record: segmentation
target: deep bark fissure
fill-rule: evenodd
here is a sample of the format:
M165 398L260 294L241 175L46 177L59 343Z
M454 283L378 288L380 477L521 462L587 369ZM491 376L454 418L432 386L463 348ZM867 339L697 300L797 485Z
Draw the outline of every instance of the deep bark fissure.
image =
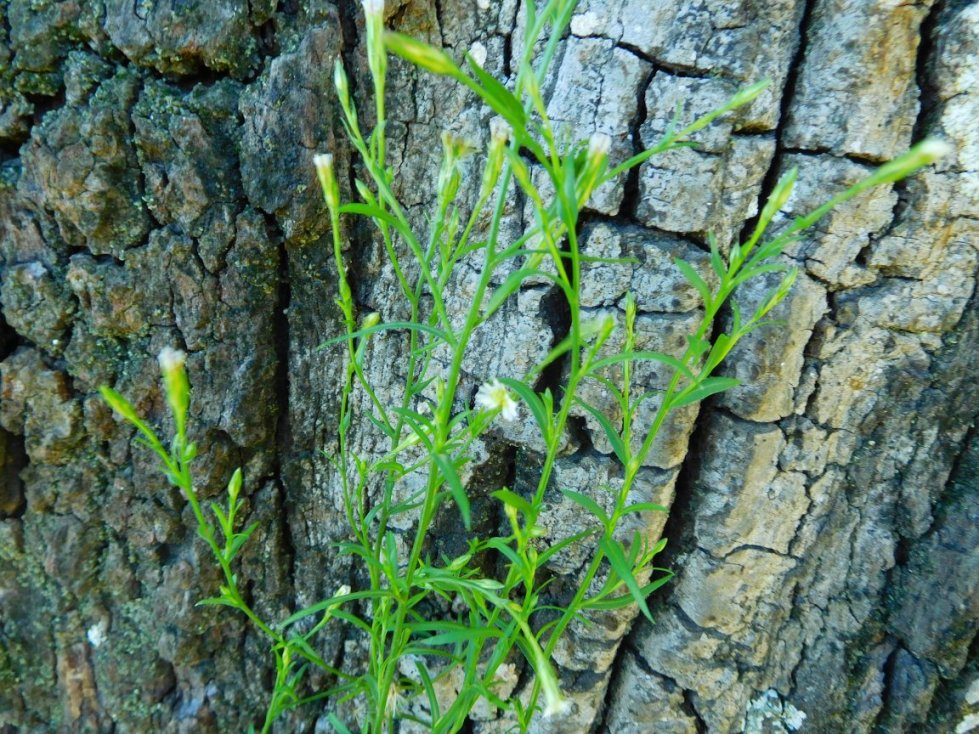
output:
M816 4L816 0L805 0L802 13L796 33L796 44L780 96L778 118L774 132L775 150L768 170L762 181L758 199L757 215L746 221L740 232L739 241L743 242L750 237L757 224L762 211L781 175L780 169L785 155L794 151L784 145L784 134L792 104L796 97L799 78L808 47L813 12Z
M290 307L292 296L290 274L290 261L287 243L274 217L266 215L265 220L269 241L275 245L278 263L277 274L277 288L272 306L273 310L273 342L276 364L274 379L275 410L276 422L274 440L274 455L272 473L276 495L276 502L281 520L281 530L288 584L292 597L289 601L290 606L294 605L297 591L295 587L297 549L293 539L290 519L292 515L288 495L289 489L284 480L284 463L291 450L293 440L290 419Z

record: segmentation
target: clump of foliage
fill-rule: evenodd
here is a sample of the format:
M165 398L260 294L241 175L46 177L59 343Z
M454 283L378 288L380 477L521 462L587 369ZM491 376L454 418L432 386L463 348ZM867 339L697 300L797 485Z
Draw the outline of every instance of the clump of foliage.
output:
M628 296L623 321L586 319L580 304L582 265L590 260L578 243L580 215L596 188L663 151L689 144L690 136L762 92L765 82L746 88L720 108L681 129L674 123L657 145L615 166L608 165L609 137L598 133L586 142L567 142L551 124L540 88L575 5L574 0L527 1L526 40L509 87L490 77L471 56L462 68L442 51L383 28L383 3L364 1L376 123L369 135L363 131L339 60L333 75L347 135L367 180L356 182L358 201L343 203L331 155L317 156L316 165L331 223L344 333L329 343L344 345L336 454L332 458L340 485L350 537L337 548L363 567L364 588L340 588L336 594L274 623L262 619L245 600L233 563L257 524L239 530L241 470L230 477L226 506L201 507L190 470L197 451L186 435L190 390L181 353L166 349L160 357L165 392L176 430L168 447L122 396L105 386L103 397L142 434L141 442L158 455L166 475L183 493L224 576L218 595L199 603L228 606L244 614L270 641L277 676L262 731L289 709L320 699L355 702L361 731L380 734L401 718L417 721L433 732L458 732L479 700L507 711L521 733L528 731L535 716L562 717L567 711L551 657L572 620L633 605L651 620L646 598L671 576L653 563L665 542L622 532L629 515L667 511L651 503L630 503L630 492L662 426L671 412L737 385L736 380L714 374L742 337L765 324L768 314L788 293L797 274L782 257L784 248L831 209L872 186L898 180L936 158L940 145L927 141L771 237L768 227L793 190L795 170L778 180L749 237L723 254L712 240L710 257L714 286L682 259L675 264L703 299L703 318L679 356L635 349L636 300ZM447 134L427 234L417 233L395 193L386 154L385 82L389 52L466 86L499 116L488 140L477 201L459 201L461 161L475 151L467 143ZM474 534L465 552L454 558L431 558L428 551L436 517L450 507L470 529L470 493L464 478L475 446L495 422L517 420L523 410L536 428L543 451L536 489L522 495L505 486L492 493L508 520L508 527L486 537ZM567 303L569 331L536 366L520 377L490 376L471 402L460 392L464 362L472 337L528 279L552 283ZM563 493L594 520L592 528L565 538L544 540L540 522L570 415L585 410L600 425L620 465L621 479L609 491L611 503L568 489ZM361 317L346 275L341 218L362 217L376 225L410 317L386 322L375 312ZM383 401L363 365L369 340L382 332L403 337L407 366L396 404ZM590 548L589 562L572 598L558 607L546 599L544 567L557 553L582 543ZM317 653L317 634L331 623L345 624L366 638L367 660L363 670L338 670ZM471 306L461 319L446 306L454 272L462 260L481 262ZM516 186L533 205L536 224L513 242L500 232L507 202ZM754 313L743 315L733 296L746 282L774 271L784 275ZM520 698L500 694L503 670L518 655L534 670L534 680ZM665 365L673 375L665 389L650 391L634 382L634 366L645 360ZM352 448L352 433L367 423L383 435L386 451L364 456ZM584 400L578 390L590 380L601 384L615 400L615 419ZM333 687L304 695L302 680L310 665L329 673ZM561 390L538 389L543 371L563 360ZM487 553L501 559L502 574L489 578L472 560ZM651 397L659 403L650 426L639 436L638 410ZM415 531L406 544L398 539L391 520L408 515ZM431 600L442 599L461 611L447 618L430 618ZM535 184L531 164L545 174L551 195ZM334 712L327 715L338 733L353 725ZM624 330L621 350L609 348L616 329ZM440 692L451 677L455 694L449 701ZM729 314L724 333L715 333L722 312Z

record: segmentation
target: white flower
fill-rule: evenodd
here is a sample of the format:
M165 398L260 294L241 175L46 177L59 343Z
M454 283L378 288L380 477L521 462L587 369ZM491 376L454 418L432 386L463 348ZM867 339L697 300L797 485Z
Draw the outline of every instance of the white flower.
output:
M162 349L158 356L158 361L162 373L169 375L183 368L186 361L186 354L182 351L168 346Z
M499 410L502 418L506 421L512 421L516 419L518 414L518 404L513 398L505 386L495 378L479 387L475 399L475 405L486 410Z

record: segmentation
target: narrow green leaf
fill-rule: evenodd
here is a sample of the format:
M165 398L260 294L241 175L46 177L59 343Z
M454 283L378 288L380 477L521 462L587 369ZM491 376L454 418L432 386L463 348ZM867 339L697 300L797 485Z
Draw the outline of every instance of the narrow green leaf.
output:
M409 36L397 32L385 31L383 41L386 49L415 65L435 74L453 77L461 81L465 75L446 53L439 49Z
M278 624L278 628L283 629L310 616L317 615L329 608L350 601L361 599L380 599L389 595L383 591L358 591L331 597L296 612Z
M675 396L671 403L671 408L679 407L700 401L711 395L721 392L734 387L740 384L739 380L733 378L721 377L711 377L707 378L698 385L687 389Z
M329 712L327 715L327 719L331 725L338 734L352 734L343 722L333 713Z
M531 505L526 499L506 488L501 488L500 490L494 491L491 495L507 505L513 506L523 514L527 518L531 520L536 519L536 514Z
M536 268L522 268L510 273L501 285L495 289L484 309L485 318L489 318L512 294L518 290L525 279L532 276L541 277L554 281L554 275L542 271Z
M727 270L720 254L716 237L712 231L708 236L710 247L710 255L712 268L719 279L723 280L727 274Z
M388 211L383 209L376 205L364 203L349 203L340 207L340 213L345 214L354 214L366 217L372 220L384 222L397 231L407 241L411 241L415 239L413 233L403 221Z
M453 342L445 332L423 323L403 322L387 322L329 339L321 344L316 348L323 349L339 343L354 340L366 335L386 331L392 331L411 330L423 332L436 337L450 346Z
M463 520L465 529L469 530L471 526L470 503L457 472L450 459L447 455L441 452L432 453L432 458L449 487L450 492L458 507Z
M748 268L743 269L733 281L735 287L768 272L783 272L789 270L790 266L784 263L765 263Z
M646 603L643 591L639 586L625 558L621 545L616 541L604 535L600 542L600 547L607 556L612 567L618 576L625 584L634 600L645 617L651 622L653 621L651 613Z
M693 373L678 359L666 354L650 351L640 351L636 352L621 353L604 358L591 365L590 372L612 365L628 361L656 361L664 364L678 371L691 381L695 380Z
M433 683L427 668L421 660L415 659L414 663L428 700L431 714L433 721L438 719L441 715L440 705L434 688Z
M345 621L354 626L369 634L371 633L371 627L363 620L351 613L339 608L334 608L331 612L331 616L341 620Z
M716 337L702 369L702 374L710 374L724 359L736 343L730 334L722 333Z
M221 507L211 501L210 506L212 511L217 518L226 537L232 535L232 530L229 525L228 519Z
M483 91L478 93L488 105L506 119L517 134L526 136L526 113L522 105L507 88L487 72L467 53L465 58L471 70L482 85Z
M523 574L526 569L526 564L523 560L504 539L496 537L486 542L484 546L495 550L507 558L513 566Z
M703 302L705 309L710 309L712 302L712 296L710 288L707 284L691 265L681 258L676 258L674 261L676 266L690 283L699 293Z
M574 399L593 416L603 429L610 443L615 454L622 464L627 465L630 458L630 451L625 445L619 433L603 413L580 398Z
M739 304L733 297L728 301L732 314L732 325L731 332L734 336L741 332L743 323L742 320L742 313Z
M607 610L613 610L622 608L628 606L633 603L633 598L630 594L611 598L602 597L586 600L583 605L586 609ZM640 592L643 598L647 598L651 594L668 582L675 575L671 572L667 571L664 575L642 586Z
M229 547L231 556L235 557L243 545L244 545L260 524L259 522L253 522L245 531L235 534Z
M705 352L710 348L710 344L702 338L695 335L687 335L687 340L692 359L697 360Z
M110 387L103 385L99 389L103 399L117 413L124 418L138 427L143 423L133 406L119 393Z
M519 396L527 406L539 428L545 443L549 441L552 432L551 415L538 395L529 385L519 380L503 377L498 380Z
M553 556L574 544L598 532L596 529L589 529L584 531L577 533L549 547L539 555L538 560L539 565L545 565Z
M621 257L607 257L593 256L582 253L579 257L580 262L585 263L603 264L624 265L640 265L642 261L637 258L631 256ZM568 257L570 253L561 253L563 257Z
M622 514L636 513L638 512L651 511L667 513L669 509L656 503L644 502L642 503L636 503L628 506L623 509Z
M604 528L608 528L609 522L609 518L601 507L591 498L581 493L566 489L560 489L561 493L589 512L599 520Z

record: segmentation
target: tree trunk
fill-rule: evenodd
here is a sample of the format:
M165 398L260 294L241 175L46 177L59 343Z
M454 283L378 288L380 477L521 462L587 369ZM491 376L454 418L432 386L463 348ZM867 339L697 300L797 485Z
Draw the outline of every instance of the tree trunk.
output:
M616 314L628 289L637 292L641 335L652 348L676 349L698 313L696 296L672 270L673 255L702 259L708 230L726 247L738 239L783 170L798 165L800 179L784 217L805 213L928 133L948 140L955 153L906 182L873 190L827 217L788 253L803 272L774 325L744 341L726 369L745 386L676 419L652 455L640 489L671 509L643 528L670 538L665 561L678 577L650 600L656 623L623 615L575 630L556 655L564 688L577 706L571 732L969 732L979 727L979 658L974 642L979 609L979 361L979 315L975 292L979 238L979 6L963 0L884 1L802 0L581 0L547 88L551 116L577 138L607 131L615 162L652 145L682 99L684 119L709 111L745 84L767 77L773 84L756 102L705 131L699 148L672 151L599 191L584 224L585 251L605 257L633 256L639 265L592 263L583 275L588 309ZM214 594L220 579L184 502L97 394L100 384L114 385L155 425L169 430L154 357L166 345L188 351L200 494L219 499L234 467L243 466L249 522L260 521L239 573L259 610L275 620L359 577L334 550L345 525L329 455L335 444L340 352L316 347L342 331L329 231L312 165L313 153L333 150L342 170L357 170L339 124L330 71L337 55L348 65L362 117L369 108L362 11L352 0L200 0L3 0L1 101L2 315L0 322L0 732L241 732L263 712L272 677L266 642L242 619L194 602ZM485 141L490 113L455 85L392 62L388 130L399 195L422 227L431 202L442 129ZM479 59L496 77L507 78L523 40L519 0L403 0L387 3L388 26ZM559 298L539 286L529 287L476 339L464 389L531 364L564 328ZM347 238L357 301L391 320L399 314L394 277L372 232L352 223ZM520 428L493 438L470 489L473 495L534 480L535 448ZM554 485L590 493L617 470L602 431L582 418ZM367 363L380 386L398 378L403 345L392 337L375 341ZM283 721L279 731L328 731L327 706L307 705ZM356 661L359 643L334 631L320 641L326 659ZM557 538L579 528L576 513L555 498L548 528ZM520 232L531 215L517 199L506 214L508 233ZM555 572L554 593L576 581L574 558ZM503 731L505 723L488 717L473 722L475 732ZM438 542L448 552L463 539L447 527ZM482 522L499 522L487 500Z

